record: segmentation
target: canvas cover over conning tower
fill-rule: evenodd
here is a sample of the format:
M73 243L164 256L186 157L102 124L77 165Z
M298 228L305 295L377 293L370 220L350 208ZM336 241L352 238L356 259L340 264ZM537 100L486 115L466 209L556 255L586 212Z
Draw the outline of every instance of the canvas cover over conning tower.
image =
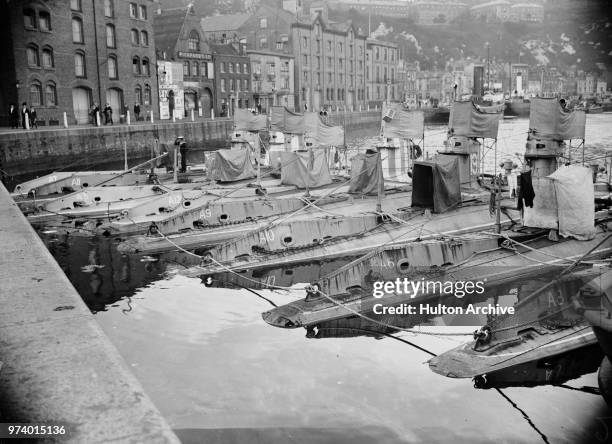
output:
M292 185L298 188L314 188L330 184L332 181L325 152L321 150L313 150L311 151L283 152L279 153L281 161L281 184L286 185Z
M237 108L234 112L234 127L236 130L251 131L262 131L267 129L267 115L263 114L255 114L245 109Z
M382 126L382 131L383 137L389 138L410 139L422 139L424 134L424 113L419 110L406 110L399 104L391 104L383 111Z
M412 207L421 207L432 208L435 213L442 213L450 210L458 206L461 202L460 180L459 173L459 164L458 160L455 156L439 155L433 159L428 161L415 161L413 170L412 187Z
M530 118L529 127L530 135L535 138L556 140L585 139L586 113L582 110L568 110L563 107L557 99L537 98L532 98L530 106Z
M351 176L348 193L354 194L373 195L380 194L381 198L384 194L384 182L381 158L381 152L368 152L358 154L351 159Z
M284 107L272 107L270 117L270 131L278 131L287 134L302 134L311 142L313 147L328 146L338 146L344 144L344 131L342 127L338 126L332 126L324 123L318 113L308 112L301 114L293 112Z
M475 138L480 138L497 139L499 124L501 113L497 108L491 109L487 112L477 108L472 101L456 101L452 104L449 120L449 134L452 136L461 136Z
M220 150L215 152L208 158L207 163L208 179L215 180L226 182L232 182L256 177L257 174L253 166L252 152L249 148L242 150Z

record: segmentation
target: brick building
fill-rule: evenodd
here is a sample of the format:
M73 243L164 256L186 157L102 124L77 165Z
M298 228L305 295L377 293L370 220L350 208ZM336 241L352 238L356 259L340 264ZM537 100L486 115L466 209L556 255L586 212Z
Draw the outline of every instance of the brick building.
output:
M380 41L373 39L367 39L366 44L366 100L370 106L381 106L383 101L388 98L393 101L397 101L401 100L401 94L399 85L400 81L398 76L399 54L397 44Z
M294 56L282 53L254 50L247 50L251 63L253 99L255 106L259 108L262 112L266 112L270 106L284 106L292 110L295 110L294 71Z
M173 110L179 108L182 102L183 116L177 117L189 117L192 111L197 115L210 117L215 101L215 74L212 51L205 39L200 26L200 17L192 6L161 10L156 15L154 21L155 38L157 49L158 59L166 61L180 63L183 68L181 84L168 89L168 93L161 91L163 101L168 100L169 105ZM169 119L172 115L173 111L167 114ZM173 106L176 100L178 107ZM182 97L175 96L180 93Z
M65 112L71 125L89 123L89 111L94 103L112 105L114 122L119 121L125 110L136 102L140 102L142 112L157 112L158 101L153 30L152 26L153 0L122 1L116 0L62 0L37 1L20 0L0 3L0 24L3 44L0 53L5 67L0 73L0 116L6 125L8 104L26 102L37 109L38 119L41 125L59 125Z
M232 116L234 108L251 108L254 106L251 82L251 71L250 60L246 51L246 43L232 42L234 43L209 43L213 56L215 75L215 86L216 94L215 105L216 113L221 116Z

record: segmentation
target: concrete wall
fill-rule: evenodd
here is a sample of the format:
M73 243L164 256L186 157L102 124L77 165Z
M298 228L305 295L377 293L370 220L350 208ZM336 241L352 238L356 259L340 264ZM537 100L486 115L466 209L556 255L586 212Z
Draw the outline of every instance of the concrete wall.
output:
M84 169L84 165L100 165L123 160L123 143L127 145L129 164L133 166L137 159L149 158L156 139L162 144L172 144L177 136L183 136L192 149L212 150L228 146L228 142L234 123L226 119L217 119L192 122L141 124L129 126L125 125L93 127L78 127L63 129L6 132L0 134L0 168L10 175L20 175L37 174L65 167L76 162L75 169Z
M65 423L69 436L43 442L79 443L141 443L180 444L178 440L114 346L106 336L64 273L14 202L10 198L5 188L0 183L0 239L4 253L0 258L0 357L2 364L0 374L0 417L3 422L20 422Z

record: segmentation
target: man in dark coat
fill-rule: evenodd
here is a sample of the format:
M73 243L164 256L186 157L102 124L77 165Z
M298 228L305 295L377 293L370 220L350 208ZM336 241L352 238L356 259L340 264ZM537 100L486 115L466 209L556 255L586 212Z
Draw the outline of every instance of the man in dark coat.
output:
M37 116L35 108L31 106L29 110L30 127L31 129L39 127L37 125Z
M19 128L19 113L15 104L11 102L9 110L9 119L11 128Z
M135 102L133 110L134 108L135 121L139 121L140 119L140 106L138 102Z
M109 124L109 122L112 126L113 122L112 115L113 112L111 107L109 103L107 103L105 109L104 107L103 113L105 117L105 125Z

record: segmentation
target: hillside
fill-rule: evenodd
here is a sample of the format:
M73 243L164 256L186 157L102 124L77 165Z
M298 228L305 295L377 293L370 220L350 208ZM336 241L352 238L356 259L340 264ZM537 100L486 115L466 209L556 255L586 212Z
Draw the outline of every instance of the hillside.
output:
M374 36L399 43L403 58L420 61L422 69L444 68L446 61L467 57L486 58L486 42L491 44L491 58L502 61L512 60L516 63L521 53L521 61L534 65L556 66L565 69L575 65L587 71L597 70L596 63L600 62L612 66L612 19L610 15L612 0L549 0L545 7L546 18L544 23L515 23L493 24L481 23L468 16L458 18L455 22L442 25L418 25L406 20L371 15L372 32ZM368 30L368 16L355 10L345 11L330 9L330 19L336 21L349 19L364 30Z

